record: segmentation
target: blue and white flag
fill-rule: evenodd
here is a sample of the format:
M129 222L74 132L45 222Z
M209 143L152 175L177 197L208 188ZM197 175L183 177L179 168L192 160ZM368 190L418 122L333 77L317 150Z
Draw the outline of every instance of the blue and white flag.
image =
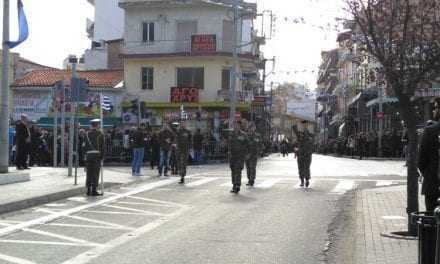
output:
M103 96L102 99L101 106L103 110L107 111L111 111L113 108L112 102L111 98L107 96Z
M19 45L27 39L29 35L29 32L27 20L24 10L22 0L17 0L18 19L19 29L19 36L17 41L7 41L7 44L9 47L11 49Z

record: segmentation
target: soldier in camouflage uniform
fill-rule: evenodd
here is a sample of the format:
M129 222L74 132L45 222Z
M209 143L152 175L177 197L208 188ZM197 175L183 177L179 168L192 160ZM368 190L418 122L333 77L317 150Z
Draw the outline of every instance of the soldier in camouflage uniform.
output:
M101 195L97 192L97 188L99 183L99 178L101 167L102 161L104 157L104 135L99 129L99 123L102 121L98 119L91 120L91 129L86 135L86 178L87 196L94 196Z
M188 162L189 152L192 146L192 136L190 131L186 128L186 124L184 120L180 123L180 127L177 132L177 138L176 136L177 146L177 163L178 171L180 175L181 179L179 183L184 184L186 173L187 166Z
M295 126L292 127L293 131L296 135L298 148L297 155L297 161L298 165L299 175L301 182L300 187L304 187L304 180L305 182L305 187L309 187L311 175L310 174L310 167L312 160L312 156L314 145L314 138L312 134L308 130L306 126L308 121L303 121L302 123L304 127L303 131L299 131L297 127Z
M256 128L254 124L252 122L249 126L248 133L249 154L247 156L245 164L246 164L248 181L247 186L254 186L256 175L256 170L257 162L261 152L262 148L262 139L260 134L256 132Z
M229 139L229 144L230 150L229 150L231 174L233 187L231 192L236 194L240 191L242 171L244 167L246 157L248 154L248 147L249 147L247 134L241 130L241 121L236 121L234 129L231 133Z

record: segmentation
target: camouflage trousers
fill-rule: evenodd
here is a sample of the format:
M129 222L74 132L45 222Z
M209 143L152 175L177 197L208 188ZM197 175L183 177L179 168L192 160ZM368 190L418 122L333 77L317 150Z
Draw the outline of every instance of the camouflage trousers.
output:
M182 153L179 152L177 155L177 166L178 172L181 177L185 177L186 175L187 168L188 162L188 157L189 153L186 152Z
M256 157L251 157L246 160L246 161L247 177L249 181L249 183L253 183L255 182L256 174L256 170L257 162L258 158Z
M298 164L299 176L301 180L310 180L311 177L310 172L310 167L312 160L312 155L298 155L297 162Z
M231 157L230 165L231 171L232 185L240 187L241 185L242 171L244 167L244 160L237 159L233 159Z

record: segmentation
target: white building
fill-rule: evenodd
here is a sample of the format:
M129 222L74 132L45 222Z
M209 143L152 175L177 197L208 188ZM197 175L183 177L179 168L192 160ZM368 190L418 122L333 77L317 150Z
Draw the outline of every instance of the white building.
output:
M118 5L118 0L89 0L87 1L95 7L95 16L93 21L89 19L87 21L87 26L86 30L91 41L91 48L85 51L84 57L85 61L85 70L111 69L120 68L120 63L116 63L111 60L116 56L111 52L115 52L119 54L120 49L115 49L111 47L111 44L118 40L122 41L124 30L124 12Z

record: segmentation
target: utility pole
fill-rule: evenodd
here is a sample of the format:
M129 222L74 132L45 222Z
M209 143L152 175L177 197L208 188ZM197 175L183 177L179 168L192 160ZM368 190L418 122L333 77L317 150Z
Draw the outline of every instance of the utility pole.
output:
M1 102L0 125L0 146L4 146L0 148L0 173L8 173L9 169L9 102L9 47L6 42L9 41L9 0L3 0L3 31L2 70Z
M383 155L382 145L383 129L383 123L384 119L383 110L383 90L381 86L379 86L379 94L378 92L379 98L379 113L381 113L379 119L379 126L378 145L378 153L379 157L382 157Z
M233 2L234 24L233 22L234 27L233 32L233 63L231 73L231 79L232 81L230 89L230 110L229 125L229 129L233 129L234 127L236 111L236 90L237 86L238 56L238 23L239 16L238 11L238 4L239 0L234 0Z
M65 126L66 122L65 117L65 110L66 106L65 102L66 98L66 91L64 85L63 88L62 93L61 112L61 120L60 137L61 135L60 143L61 147L60 154L60 159L61 167L65 167Z
M77 60L79 60L75 57L71 57L70 59L69 57L69 63L72 63L72 78L70 86L70 103L71 107L70 112L69 138L69 146L68 167L68 177L72 176L73 161L74 147L74 141L76 113L77 104L76 100L79 98L74 98L74 93L73 89L77 89L73 87L73 81L77 76L76 72L77 64ZM78 157L75 158L78 159Z

